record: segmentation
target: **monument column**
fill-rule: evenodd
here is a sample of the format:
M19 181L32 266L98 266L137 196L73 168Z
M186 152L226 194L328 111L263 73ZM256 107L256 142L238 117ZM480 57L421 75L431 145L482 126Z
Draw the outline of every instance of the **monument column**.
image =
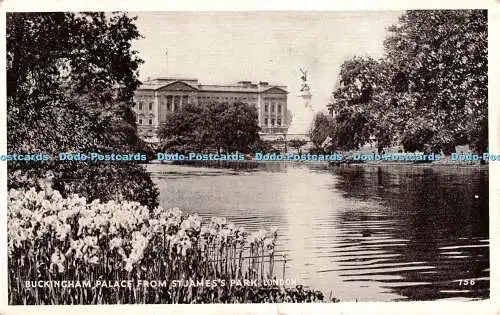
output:
M301 78L302 82L301 88L298 95L299 100L294 107L289 109L293 112L292 120L288 129L288 135L287 139L290 140L296 139L310 141L308 134L308 132L313 122L314 116L314 111L311 104L312 96L309 85L307 83L307 71L300 70L302 74ZM284 110L283 114L287 113ZM286 117L285 115L282 116Z

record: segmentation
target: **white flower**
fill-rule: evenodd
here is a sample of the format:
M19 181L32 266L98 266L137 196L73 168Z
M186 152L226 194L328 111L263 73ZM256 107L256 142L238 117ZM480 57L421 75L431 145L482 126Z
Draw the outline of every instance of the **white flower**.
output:
M265 238L263 242L264 247L267 251L272 252L274 250L275 244L275 239L273 238Z
M117 233L118 231L115 225L111 225L109 229L109 234L112 234L113 235Z
M62 199L62 197L59 191L55 190L52 192L51 199L53 201L57 201Z
M55 269L54 268L55 265L58 269L58 272L62 273L65 269L63 265L63 264L65 261L65 257L57 248L56 250L51 256L51 263L49 269L51 270Z
M37 194L36 199L40 200L44 200L45 198L45 191L41 190L43 191L41 191Z
M115 238L111 239L109 243L110 249L119 248L121 247L123 243L123 239L122 238L114 237Z
M56 216L55 215L51 215L49 216L45 216L47 217L43 218L43 223L47 225L55 225L58 220Z
M28 220L32 218L33 214L34 213L30 210L26 209L22 209L20 212L21 216L26 219L28 219Z
M52 208L51 204L48 200L44 199L45 200L42 200L41 204L43 209L48 210L50 210Z
M92 264L98 264L99 262L99 260L97 256L92 256L94 257L90 258L88 262Z
M255 232L250 235L249 240L250 244L258 244L262 242L265 237L265 232L263 231L257 231L259 232Z
M87 228L91 228L92 224L92 218L88 217L80 217L80 220L79 218L78 222L79 227L77 235L81 235L84 229Z
M127 261L125 266L125 270L128 272L131 272L133 268L133 266L131 262Z
M68 224L58 224L56 228L56 236L60 241L64 241L69 233L71 232L71 226Z

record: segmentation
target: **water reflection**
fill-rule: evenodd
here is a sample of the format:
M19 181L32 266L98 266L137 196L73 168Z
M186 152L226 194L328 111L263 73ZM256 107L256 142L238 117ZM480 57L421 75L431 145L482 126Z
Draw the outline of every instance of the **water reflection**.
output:
M286 274L305 284L344 300L424 300L454 298L489 298L488 187L488 171L472 169L433 169L426 167L382 168L354 167L330 169L283 163L269 163L225 169L158 165L151 168L154 179L160 188L162 206L178 206L206 217L223 216L252 230L276 225L280 227L280 251L287 253L289 258ZM475 279L475 286L464 287L459 285L460 279Z
M342 239L359 236L336 252L351 257L341 261L344 281L362 282L377 279L381 286L389 289L406 298L413 300L424 300L440 298L467 297L487 297L489 293L488 208L488 171L467 169L439 170L428 168L413 168L407 169L383 168L365 169L339 169L333 172L341 178L334 188L345 192L343 197L361 200L376 199L380 207L369 209L346 209L339 216L338 225L343 232ZM475 279L475 285L471 287L459 286L460 279ZM381 261L382 251L385 256Z

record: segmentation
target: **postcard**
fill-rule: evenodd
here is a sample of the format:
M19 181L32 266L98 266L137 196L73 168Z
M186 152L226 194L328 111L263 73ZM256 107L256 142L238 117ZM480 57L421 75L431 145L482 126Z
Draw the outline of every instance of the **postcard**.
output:
M438 306L443 313L472 311L487 314L496 312L492 249L498 229L495 171L499 159L496 105L487 87L499 78L494 75L492 33L498 22L498 4L443 8L396 5L314 9L296 7L228 6L158 7L122 2L115 6L21 7L5 3L5 126L0 157L5 182L3 228L6 242L2 259L2 314L41 312L158 312L252 314L301 314L332 312L338 314L428 314Z

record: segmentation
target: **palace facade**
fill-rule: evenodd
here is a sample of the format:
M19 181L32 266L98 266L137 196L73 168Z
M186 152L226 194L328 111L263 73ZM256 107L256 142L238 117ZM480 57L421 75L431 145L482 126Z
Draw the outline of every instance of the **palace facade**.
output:
M136 114L139 135L146 141L152 143L158 143L156 133L160 125L166 121L168 113L178 111L184 104L193 104L201 106L214 102L233 104L237 102L242 102L256 107L258 112L258 122L261 129L261 136L265 139L273 139L285 135L288 128L286 120L287 114L287 98L288 94L286 86L272 85L267 82L253 83L249 81L241 81L233 85L208 85L200 84L197 79L183 78L157 78L143 83L137 90L135 94L135 105L134 109Z

